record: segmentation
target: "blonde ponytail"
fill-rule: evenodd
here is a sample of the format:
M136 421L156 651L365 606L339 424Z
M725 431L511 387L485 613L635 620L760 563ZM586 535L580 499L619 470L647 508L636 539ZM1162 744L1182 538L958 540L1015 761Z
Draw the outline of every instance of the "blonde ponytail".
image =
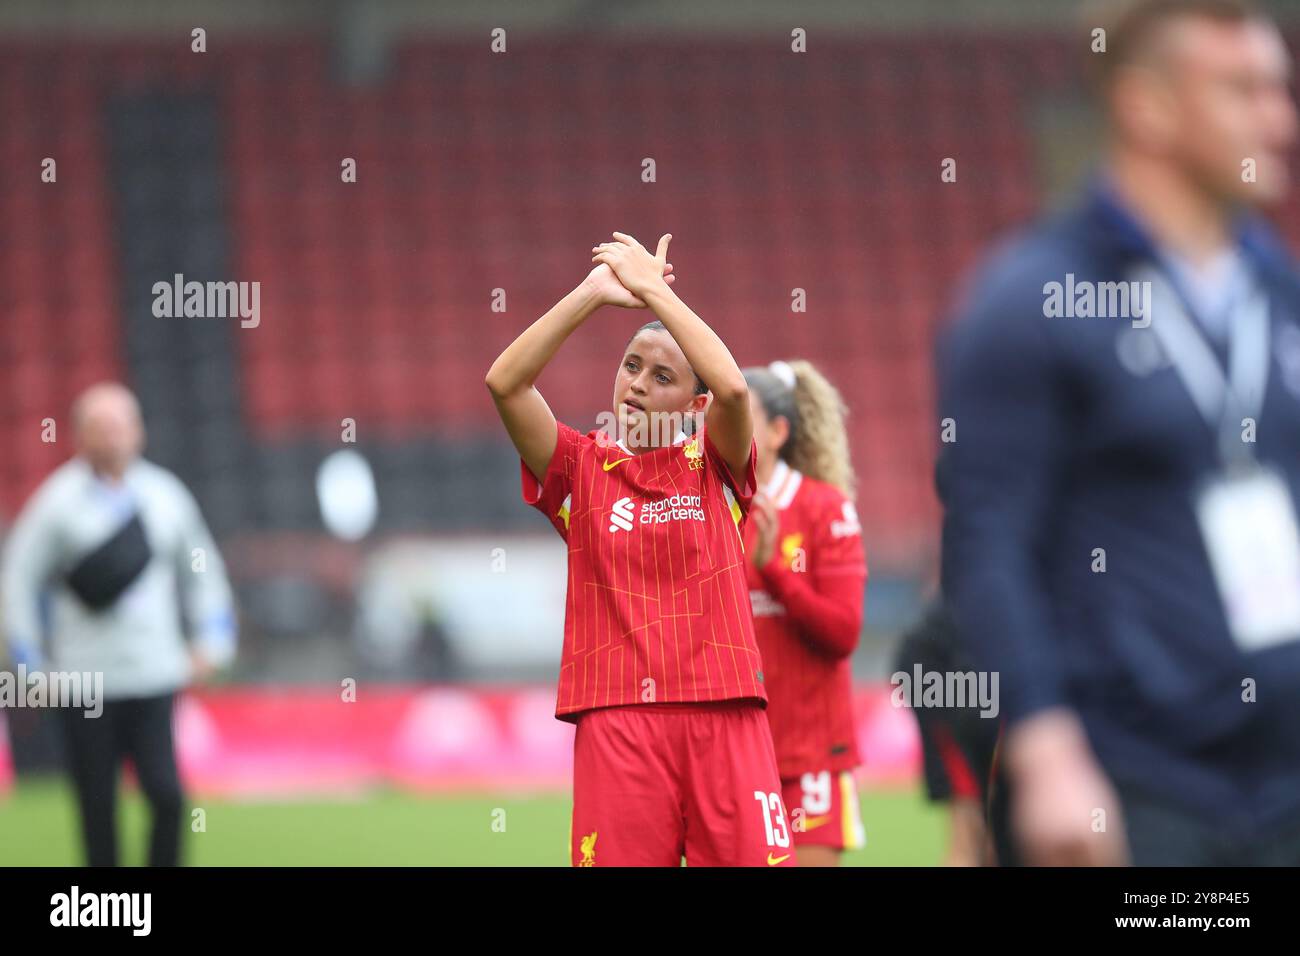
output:
M838 390L807 360L793 360L788 363L795 376L793 396L798 415L798 425L791 439L782 450L782 457L794 468L808 476L836 487L851 501L855 496L856 480L850 455L845 421L848 410Z

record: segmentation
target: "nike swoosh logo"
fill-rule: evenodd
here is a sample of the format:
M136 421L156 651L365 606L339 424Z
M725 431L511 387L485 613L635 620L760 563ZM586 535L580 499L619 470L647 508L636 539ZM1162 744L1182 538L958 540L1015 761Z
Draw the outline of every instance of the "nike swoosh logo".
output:
M805 832L815 829L830 822L831 817L828 813L827 815L812 817L806 817L804 823L804 828Z
M629 460L631 460L631 456L626 458L620 459L612 462L606 461L603 465L603 470L607 472L617 465Z
M775 866L790 858L789 854L774 858L772 853L770 851L767 858L767 862L769 866Z

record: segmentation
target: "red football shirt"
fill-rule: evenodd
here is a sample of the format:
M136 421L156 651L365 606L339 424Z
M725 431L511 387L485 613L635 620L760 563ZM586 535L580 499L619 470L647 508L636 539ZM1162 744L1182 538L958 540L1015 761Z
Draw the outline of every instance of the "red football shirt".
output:
M585 436L559 422L556 448L541 486L521 460L523 500L545 514L568 545L568 587L556 717L573 722L582 711L605 706L710 701L751 698L767 703L747 589L742 530L755 487L756 452L753 443L746 473L738 483L703 428L701 435L638 455L597 429Z
M811 479L779 460L764 490L780 515L777 543L772 559L760 570L747 565L757 639L764 664L765 686L769 696L768 714L781 777L786 780L808 772L848 770L860 763L852 718L852 677L849 656L857 644L862 618L867 569L855 506L836 487ZM755 527L745 530L746 547L754 547Z

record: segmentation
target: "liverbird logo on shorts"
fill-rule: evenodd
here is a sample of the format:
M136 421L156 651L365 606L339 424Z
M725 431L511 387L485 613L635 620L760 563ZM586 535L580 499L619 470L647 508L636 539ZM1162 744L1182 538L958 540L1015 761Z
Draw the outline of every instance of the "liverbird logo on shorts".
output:
M597 838L597 832L593 831L591 834L581 837L580 844L580 848L583 856L579 866L588 867L594 866L595 860L595 846Z

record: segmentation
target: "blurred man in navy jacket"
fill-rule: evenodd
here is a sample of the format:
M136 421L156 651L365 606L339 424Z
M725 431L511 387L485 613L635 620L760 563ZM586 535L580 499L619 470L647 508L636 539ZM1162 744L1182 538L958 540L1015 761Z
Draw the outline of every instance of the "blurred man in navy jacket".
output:
M1300 865L1300 543L1294 512L1300 496L1300 281L1280 242L1248 209L1276 202L1288 191L1288 154L1297 133L1288 54L1277 29L1243 0L1134 0L1103 21L1105 49L1092 57L1107 134L1102 167L1078 206L1016 238L980 271L939 351L940 416L953 421L941 450L945 481L944 584L966 647L978 666L1001 673L1005 768L1013 787L1013 823L1025 861L1046 864Z

